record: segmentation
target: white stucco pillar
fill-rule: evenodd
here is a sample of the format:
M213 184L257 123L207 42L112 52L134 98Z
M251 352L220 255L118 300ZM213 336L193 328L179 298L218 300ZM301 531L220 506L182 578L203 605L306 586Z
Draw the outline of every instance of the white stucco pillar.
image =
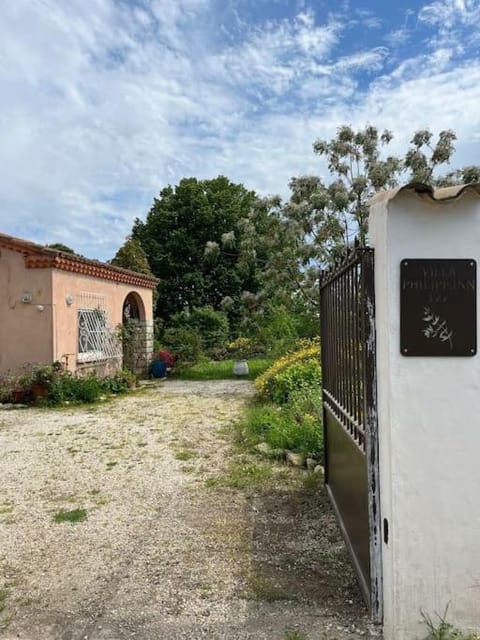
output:
M421 623L422 611L433 617L448 608L447 620L462 629L480 631L480 355L469 357L406 357L400 351L400 266L403 259L474 259L480 269L480 190L475 186L462 191L455 189L440 190L435 195L421 194L410 188L377 196L372 202L370 217L371 244L375 250L375 274L380 485L382 520L388 521L388 540L382 543L385 640L412 640L425 637L427 629Z

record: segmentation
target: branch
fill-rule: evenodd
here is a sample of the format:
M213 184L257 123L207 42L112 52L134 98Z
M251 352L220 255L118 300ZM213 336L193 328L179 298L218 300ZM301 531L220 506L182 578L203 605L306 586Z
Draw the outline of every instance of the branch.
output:
M289 273L290 277L294 283L295 283L299 290L305 301L309 302L311 304L315 305L319 302L316 300L311 298L305 290L304 286L301 284L296 275L293 274L290 266L287 266L287 270Z

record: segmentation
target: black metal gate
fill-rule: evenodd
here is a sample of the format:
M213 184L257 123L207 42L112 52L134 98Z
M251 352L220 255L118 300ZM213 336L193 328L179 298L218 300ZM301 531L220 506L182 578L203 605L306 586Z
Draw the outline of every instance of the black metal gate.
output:
M377 430L374 301L374 251L369 248L356 248L332 269L322 273L320 291L322 374L325 451L325 476L327 489L359 578L360 583L374 620L381 623L382 615L381 554L378 466L378 435Z

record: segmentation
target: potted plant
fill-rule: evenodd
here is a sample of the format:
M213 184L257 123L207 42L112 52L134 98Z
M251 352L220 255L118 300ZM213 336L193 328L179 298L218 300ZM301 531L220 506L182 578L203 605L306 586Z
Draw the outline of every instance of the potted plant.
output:
M20 375L16 375L11 377L11 394L10 392L11 401L16 404L22 404L28 402L30 399L31 380L29 374L24 374Z
M0 403L7 403L11 402L16 403L20 403L24 401L25 395L25 391L20 382L19 377L9 372L0 378Z
M229 350L232 355L234 360L233 367L233 374L239 376L249 375L249 369L247 359L251 353L252 349L252 340L245 337L241 337L229 344Z
M32 395L34 399L45 398L48 394L49 388L55 376L56 372L53 366L49 365L35 365L32 369L30 376L30 387Z

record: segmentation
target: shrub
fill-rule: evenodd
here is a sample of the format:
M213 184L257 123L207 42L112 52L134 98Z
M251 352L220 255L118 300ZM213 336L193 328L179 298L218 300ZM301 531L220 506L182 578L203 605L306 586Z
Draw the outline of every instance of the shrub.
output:
M87 376L77 376L68 371L59 372L49 386L47 398L48 404L54 406L67 402L92 403L98 401L103 394L119 394L127 392L136 382L136 377L130 371L122 370L117 372L112 376L102 378L98 378L94 373Z
M0 378L0 402L11 402L14 390L23 390L25 394L23 401L31 401L35 399L30 392L33 385L40 384L44 386L46 391L46 396L40 399L48 404L53 406L68 402L78 402L91 403L97 401L103 393L114 394L124 393L135 384L136 378L131 372L124 370L118 371L112 376L99 378L94 374L83 376L75 375L64 369L59 362L52 365L26 365L24 374L17 376L8 375Z
M274 448L281 448L297 452L306 455L318 456L322 453L323 436L321 424L316 416L308 414L304 415L301 419L297 420L288 410L282 413L282 419L270 429L265 438L268 443Z
M244 337L239 337L228 345L228 354L235 359L246 359L260 356L265 353L265 347L252 338Z
M316 457L321 456L323 449L323 433L320 413L315 406L315 402L320 405L320 399L317 393L317 400L308 401L304 398L299 398L289 406L284 405L280 406L270 403L259 405L255 404L247 409L244 419L238 425L244 443L250 447L261 441L265 441L274 449L285 449Z
M201 339L198 333L194 330L180 327L173 327L166 330L164 334L164 343L175 355L178 359L179 363L193 363L197 362L201 354Z
M259 338L262 344L266 345L268 355L275 357L291 348L298 336L294 318L284 306L275 306L270 309L259 331Z
M112 394L119 394L124 393L135 386L137 379L135 375L130 370L120 370L112 376L100 379L101 386L103 391Z
M58 375L49 386L47 398L47 402L52 405L56 405L66 401L90 403L97 401L105 390L105 381L97 378L94 374L83 377L75 376L70 372L66 371Z
M306 377L306 384L310 383L316 367L317 385L320 381L321 373L319 361L320 349L318 342L314 341L307 341L302 344L302 348L292 353L290 353L276 360L270 368L257 378L255 385L261 396L266 399L273 399L276 392L277 381L278 377L292 367L301 363L313 362L317 365L309 365L302 372L302 369L297 370L297 377L292 371L292 378L289 382L289 375L282 375L280 386L284 388L288 386L290 392L295 389L295 381L301 386L302 382L301 374L304 373Z
M289 402L294 393L303 388L311 389L313 393L320 395L319 385L320 379L320 366L317 359L309 359L304 361L296 362L282 371L275 377L271 386L270 396L276 402L281 404Z
M172 329L184 329L192 332L198 335L201 343L199 348L209 355L216 349L225 347L228 339L229 331L229 326L228 319L225 313L215 310L210 305L205 307L197 308L190 312L184 311L173 315L170 320L170 328L164 333L164 341L167 342L167 334Z
M320 351L318 341L301 341L299 349L280 358L268 369L256 379L255 384L259 392L259 397L263 404L256 404L247 410L245 418L238 426L245 442L250 445L263 440L275 449L286 449L307 455L318 457L323 453L323 438L321 397L319 385L321 376L319 357Z

